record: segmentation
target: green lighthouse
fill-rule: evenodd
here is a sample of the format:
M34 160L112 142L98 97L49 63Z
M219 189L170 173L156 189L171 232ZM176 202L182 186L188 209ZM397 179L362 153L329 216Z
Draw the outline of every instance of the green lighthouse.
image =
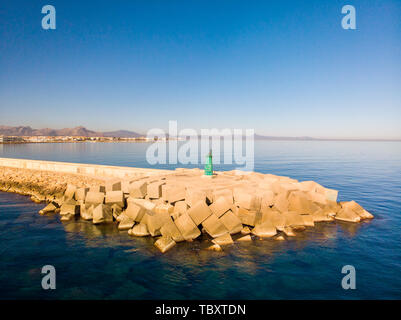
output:
M208 153L207 157L204 170L204 175L207 176L213 176L213 171L212 156L212 152L210 149L209 155Z

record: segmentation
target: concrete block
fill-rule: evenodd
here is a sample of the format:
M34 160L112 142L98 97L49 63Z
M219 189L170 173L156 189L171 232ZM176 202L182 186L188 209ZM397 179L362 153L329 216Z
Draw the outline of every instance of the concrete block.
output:
M241 242L247 242L252 241L252 239L250 235L249 234L247 235L241 236L240 238L236 239L236 241Z
M209 208L205 202L201 201L192 206L188 211L188 214L195 223L198 226L212 214L211 210Z
M292 183L284 182L281 180L279 180L272 184L272 191L276 194L284 194L282 193L288 194L289 192L298 190L299 186L298 187L298 183Z
M147 194L150 199L157 199L162 197L162 185L166 184L165 183L165 181L157 181L155 182L149 183L147 187Z
M189 215L186 213L180 216L175 222L176 225L185 240L191 240L196 238L201 235L200 231Z
M353 211L362 219L372 219L374 216L367 211L355 201L349 201L347 202L341 202L341 207L344 209L349 209Z
M98 204L93 210L93 220L92 220L94 224L106 223L110 223L113 222L113 218L111 208L110 206L102 204Z
M141 199L133 198L129 197L127 201L129 203L133 203L142 207L150 211L154 211L156 207L156 203L155 203L151 201L146 199Z
M282 213L287 212L289 204L287 199L287 195L286 193L282 193L275 196L273 202L273 207Z
M142 237L149 236L150 234L147 228L147 225L143 223L139 223L139 224L133 226L133 228L128 231L128 234L132 236Z
M286 221L284 215L278 211L274 209L270 208L264 208L261 213L262 214L261 221L259 222L263 223L267 221L270 221L277 230L282 231L286 225Z
M118 229L121 230L126 230L130 229L134 226L135 222L132 218L124 214L122 214L119 216L120 218L119 220L120 222L118 226Z
M268 191L264 191L262 196L261 199L261 208L264 207L269 207L273 206L274 202L274 199L275 195L273 191L267 190Z
M236 205L245 209L250 210L252 206L253 197L254 196L246 191L247 190L242 189L234 188L234 201Z
M74 219L75 215L74 214L70 214L70 213L68 214L62 215L60 219L62 221L68 221Z
M184 186L180 186L180 185L173 186L169 185L166 190L167 196L167 201L172 204L173 204L178 201L185 200L186 191Z
M184 201L177 201L174 206L174 208L173 212L179 214L179 215L187 212L188 208L187 203Z
M295 212L285 212L283 214L285 218L285 226L294 228L295 227L304 226L304 221L301 215Z
M241 232L242 228L243 228L242 223L239 217L234 214L231 210L228 210L224 215L219 218L221 222L230 233L231 234L235 234Z
M176 242L184 241L185 240L183 236L181 234L179 230L173 221L173 220L170 219L161 227L160 232L162 236L168 236L170 237Z
M321 208L312 213L313 221L316 222L324 222L333 221L336 214L330 210L329 210Z
M314 217L311 215L301 215L301 216L303 220L304 226L309 227L314 227Z
M129 194L129 189L131 182L127 180L123 180L122 182L121 180L121 192L122 190L124 194Z
M131 183L129 187L129 192L131 197L136 198L143 198L146 196L147 192L147 183L144 181L136 181L132 183Z
M232 206L233 202L233 191L230 189L224 188L225 189L215 190L212 191L213 197L213 203L217 201L218 199L222 197L226 199L226 201L230 203Z
M146 223L149 231L152 236L156 236L160 234L160 230L162 226L172 219L168 213L156 213L151 211L147 211L145 215L146 215Z
M106 192L105 203L111 206L115 204L121 207L125 207L124 195L122 191L121 190L119 191L108 191Z
M105 194L101 192L99 192L89 191L86 196L85 201L86 204L95 204L93 205L103 204L104 202Z
M303 192L299 191L295 192L291 192L288 197L288 210L296 212L300 214L308 214L312 212L312 211L311 207L312 203L308 198L307 194Z
M260 224L257 224L252 230L252 234L253 234L259 237L272 237L276 235L277 233L277 231L274 225L268 220L267 220Z
M212 214L207 218L207 219L202 222L202 226L204 227L206 231L212 238L216 238L225 234L228 233L228 230L216 215Z
M161 253L165 253L166 252L176 245L176 242L170 237L166 236L162 236L156 241L154 245L159 249Z
M136 222L141 222L142 219L146 211L146 209L134 203L129 202L127 208L124 212L124 214L128 216Z
M47 213L54 212L60 207L57 204L53 203L49 203L46 207L39 211L39 214L43 214L42 215Z
M71 184L68 184L66 190L64 194L64 201L71 199L74 199L74 197L77 187Z
M325 205L327 204L327 200L324 194L317 192L308 192L307 194L309 199L314 202L318 204Z
M82 219L87 220L92 220L93 216L94 205L89 204L85 204L80 207L80 215Z
M75 192L75 199L78 201L85 201L87 193L89 190L89 188L77 188Z
M76 204L71 204L65 203L61 205L60 210L60 214L61 216L66 215L75 215L79 214L80 207Z
M255 226L255 224L257 216L257 212L255 211L251 211L240 207L238 210L238 216L242 223L243 224L251 226Z
M284 234L289 237L293 237L297 235L296 234L293 229L292 227L285 227L283 231Z
M89 188L89 192L100 192L105 193L106 191L105 186L101 185L96 185L98 186L92 186Z
M187 205L191 207L195 205L196 203L201 202L201 201L206 203L206 198L207 196L205 191L203 190L196 189L192 188L187 188L186 191L185 197L185 201L187 204Z
M122 182L119 180L111 180L113 181L108 181L105 186L106 193L112 191L122 191Z
M212 240L213 243L222 246L222 245L226 245L233 244L234 243L230 234L228 233L225 234L216 238Z
M302 191L309 193L314 193L319 191L322 193L324 193L324 187L314 181L302 181L304 182L299 182L298 185L299 190Z
M361 217L359 215L349 208L344 208L340 210L335 217L336 221L337 220L356 223L361 221Z
M114 203L111 207L113 217L117 220L117 219L121 214L123 210L119 205L115 204Z
M163 203L161 204L157 204L153 211L157 213L167 213L171 215L174 211L174 206L168 203Z
M209 207L213 214L217 216L218 217L220 217L229 210L230 210L233 203L228 199L224 196L219 196Z
M324 188L324 195L326 199L327 200L336 202L338 197L338 190L331 189L327 188Z

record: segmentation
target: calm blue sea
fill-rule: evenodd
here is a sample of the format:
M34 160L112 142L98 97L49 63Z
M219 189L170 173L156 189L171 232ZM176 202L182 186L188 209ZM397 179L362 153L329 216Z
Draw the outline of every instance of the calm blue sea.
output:
M256 141L255 146L255 171L288 176L301 180L314 180L327 187L338 189L340 200L355 200L376 216L374 220L357 225L346 223L322 223L316 228L308 230L295 239L282 242L267 240L236 244L222 253L205 251L201 242L180 244L162 256L154 246L152 239L131 238L124 232L119 232L115 226L94 226L89 222L79 221L61 223L57 215L41 216L37 213L43 206L31 202L27 197L0 192L0 299L249 299L401 299L401 142ZM76 143L72 144L46 144L0 145L0 157L23 158L127 166L150 167L144 159L148 143ZM44 291L41 287L41 267L50 264L57 269L57 290ZM343 265L353 265L356 270L356 290L344 290L341 286ZM234 166L217 166L217 169L232 169ZM156 168L174 168L165 165Z

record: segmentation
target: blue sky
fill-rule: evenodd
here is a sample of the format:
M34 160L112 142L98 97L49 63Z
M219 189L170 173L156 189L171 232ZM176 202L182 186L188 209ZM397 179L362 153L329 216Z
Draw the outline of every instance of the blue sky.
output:
M0 124L60 128L81 125L94 130L128 129L143 132L153 127L168 128L168 120L177 120L179 128L254 128L258 134L281 136L300 136L352 138L401 138L401 1L368 0L248 1L170 1L16 1L3 1L0 5ZM341 26L341 9L346 3L356 7L357 30L344 30ZM42 5L56 6L57 30L41 29Z

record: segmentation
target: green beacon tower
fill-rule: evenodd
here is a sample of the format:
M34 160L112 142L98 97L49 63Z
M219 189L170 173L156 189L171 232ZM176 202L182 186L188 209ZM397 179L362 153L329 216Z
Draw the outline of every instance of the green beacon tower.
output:
M213 176L213 171L212 156L212 152L211 150L207 156L207 157L204 170L204 175L207 176Z

